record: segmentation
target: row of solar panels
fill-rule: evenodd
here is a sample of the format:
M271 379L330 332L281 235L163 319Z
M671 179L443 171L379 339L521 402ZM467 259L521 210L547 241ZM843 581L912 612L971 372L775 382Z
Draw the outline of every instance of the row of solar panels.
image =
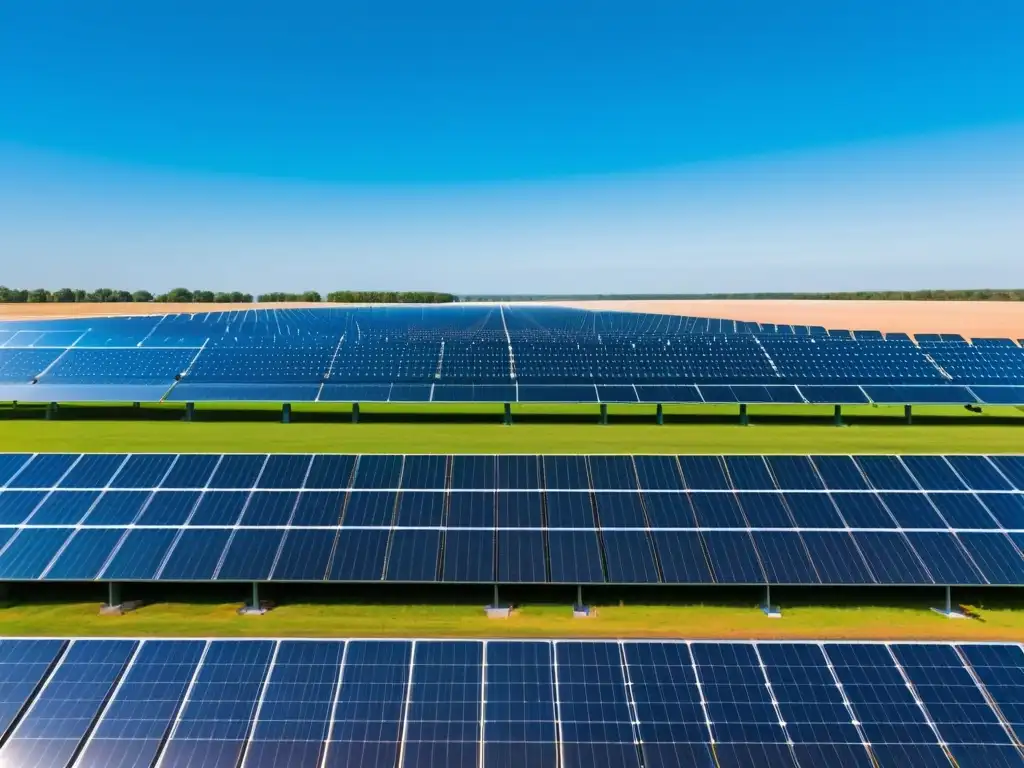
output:
M529 768L636 768L764 766L791 768L827 765L872 768L1001 767L1024 765L1024 650L1011 644L791 643L373 640L7 640L0 640L0 764L13 766L266 768L362 767Z
M202 527L118 528L25 527L0 529L0 581L277 581L623 584L785 584L1024 585L1024 532L879 530L771 530L384 528L208 528Z
M452 490L712 491L717 490L764 491L1024 491L1024 455L859 455L625 455L247 454L122 454L0 453L0 489L177 490L331 490L335 489Z

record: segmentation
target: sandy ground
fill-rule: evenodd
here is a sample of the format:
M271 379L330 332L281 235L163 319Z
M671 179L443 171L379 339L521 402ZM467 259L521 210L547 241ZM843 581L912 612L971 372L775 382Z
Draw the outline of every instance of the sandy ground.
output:
M882 330L886 332L925 333L958 333L968 337L1006 337L1024 339L1024 302L829 301L743 300L609 300L605 301L553 302L563 306L598 309L737 319L747 321L825 326L829 328ZM134 314L194 313L210 311L334 306L323 304L268 304L250 305L228 304L16 304L0 305L0 319L58 318Z

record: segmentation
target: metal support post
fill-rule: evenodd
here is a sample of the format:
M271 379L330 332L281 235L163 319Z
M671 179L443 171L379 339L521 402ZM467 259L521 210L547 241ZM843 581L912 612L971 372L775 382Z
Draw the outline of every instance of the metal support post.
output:
M185 413L184 420L187 422L191 422L194 420L195 406L193 402L186 402L185 407Z
M600 403L600 424L604 425L608 425L608 409L606 403Z
M351 417L353 425L359 423L360 415L360 407L359 403L353 403L352 408Z
M834 425L838 427L839 426L843 426L842 407L839 403L834 406Z
M58 404L55 402L50 402L46 407L45 416L46 420L53 420L57 418Z
M132 403L132 408L135 410L139 410L141 407L141 403L137 401Z
M582 586L578 584L577 591L577 598L576 602L578 606L583 606L582 595Z
M507 426L512 424L511 406L510 403L504 403L504 416L503 423Z
M291 420L291 403L285 403L282 405L282 409L281 422L284 424L290 424Z
M656 407L656 421L658 425L664 425L664 413L663 404L659 403Z
M121 593L120 584L115 582L108 582L108 601L107 605L112 608L120 605L122 601L121 598Z
M904 406L904 413L905 423L910 426L913 422L912 411L912 406L908 404Z
M492 603L494 607L498 607L500 605L499 594L499 589L497 583L495 583L493 589L493 603Z
M251 607L256 610L259 610L260 606L259 596L258 591L258 583L253 581L252 586L252 598Z
M742 402L739 406L739 420L741 425L745 426L749 425L749 418L748 416L747 405Z

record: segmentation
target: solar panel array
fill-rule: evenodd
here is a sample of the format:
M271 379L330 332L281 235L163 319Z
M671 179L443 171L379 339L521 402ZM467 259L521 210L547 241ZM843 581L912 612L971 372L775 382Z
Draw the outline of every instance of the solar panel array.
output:
M805 766L1019 766L1024 764L1024 649L1013 644L427 640L117 640L1 639L0 644L0 764L14 766L157 766L161 768L373 766L469 768L646 767Z
M905 335L646 314L596 312L550 307L456 305L443 307L276 310L0 323L0 401L213 401L314 402L765 403L851 403L1024 404L1024 349L1011 339L966 339L947 335L922 336L916 342Z
M797 584L1024 585L1024 456L751 456L646 455L628 456L248 454L0 454L0 580L133 581L288 581L627 584Z

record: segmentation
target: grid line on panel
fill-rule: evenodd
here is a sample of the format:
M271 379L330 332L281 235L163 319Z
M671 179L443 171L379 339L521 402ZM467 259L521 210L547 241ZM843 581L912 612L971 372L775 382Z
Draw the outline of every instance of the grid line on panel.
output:
M224 456L220 455L216 462L188 515L185 522L172 542L157 568L154 577L156 581L160 579L188 526L192 520L202 502L203 497L209 488L209 484L216 473ZM160 486L167 480L181 455L180 453L172 463L160 482Z
M334 733L334 726L337 713L338 703L344 680L344 675L348 654L352 640L346 640L339 665L338 676L334 689L327 729L319 763L317 768L327 768L327 764L330 748Z
M21 708L10 720L5 732L0 732L0 751L17 730L26 717L31 713L40 697L44 693L69 652L75 640L62 640L62 647L50 662L45 672L40 678L29 696L24 702Z
M563 723L561 715L561 701L559 683L558 666L557 641L551 641L552 674L555 724L556 726L556 750L558 767L562 768L565 764L564 746Z
M895 668L903 680L905 685L915 704L919 710L926 724L936 738L936 742L946 754L952 765L958 765L949 751L949 747L920 697L916 689L893 650L890 644L886 643L884 647L891 658Z
M850 717L851 723L857 732L862 744L865 746L874 766L878 765L877 760L868 741L862 725L858 719L844 687L828 654L824 643L818 643L818 647L825 661L825 664L839 692L842 702Z
M618 645L620 664L620 670L622 675L627 697L627 705L629 710L634 743L637 753L638 764L644 766L641 734L639 728L639 717L633 691L633 684L625 652L624 643L619 640Z
M176 736L184 713L191 700L193 692L213 641L207 640L192 676L176 712L171 726L165 732L163 741L160 746L153 764L155 768L163 768L167 746Z
M274 645L274 649L268 665L254 712L249 722L238 762L238 766L244 766L252 745L252 741L263 707L266 695L276 664L282 641L278 639Z
M5 489L9 487L10 483L17 479L20 475L34 460L39 454L37 453L32 453L25 459L23 461L21 465L2 486L0 484L0 489Z
M488 641L483 639L482 643L481 666L481 686L479 716L478 768L485 768L485 757L486 743L485 734L487 691L487 657Z
M705 724L709 737L709 741L713 754L715 747L715 736L711 719L709 713L701 679L699 674L699 670L692 649L692 644L687 640L686 648L694 678L701 709L705 719Z
M1024 760L1024 745L1018 737L1010 724L1010 720L1005 714L958 645L950 644L951 648L981 694L990 708L995 714L1002 728L1008 739L1021 753L1022 760Z
M402 713L402 725L397 764L398 768L404 768L407 743L408 727L413 687L413 675L415 664L415 658L418 641L414 639L411 644L406 693Z
M779 725L786 738L786 742L789 747L791 755L795 763L797 763L796 757L793 751L794 742L789 732L783 716L764 662L757 644L753 643L752 648L755 656L757 660L764 683L769 695L772 706L777 716Z

